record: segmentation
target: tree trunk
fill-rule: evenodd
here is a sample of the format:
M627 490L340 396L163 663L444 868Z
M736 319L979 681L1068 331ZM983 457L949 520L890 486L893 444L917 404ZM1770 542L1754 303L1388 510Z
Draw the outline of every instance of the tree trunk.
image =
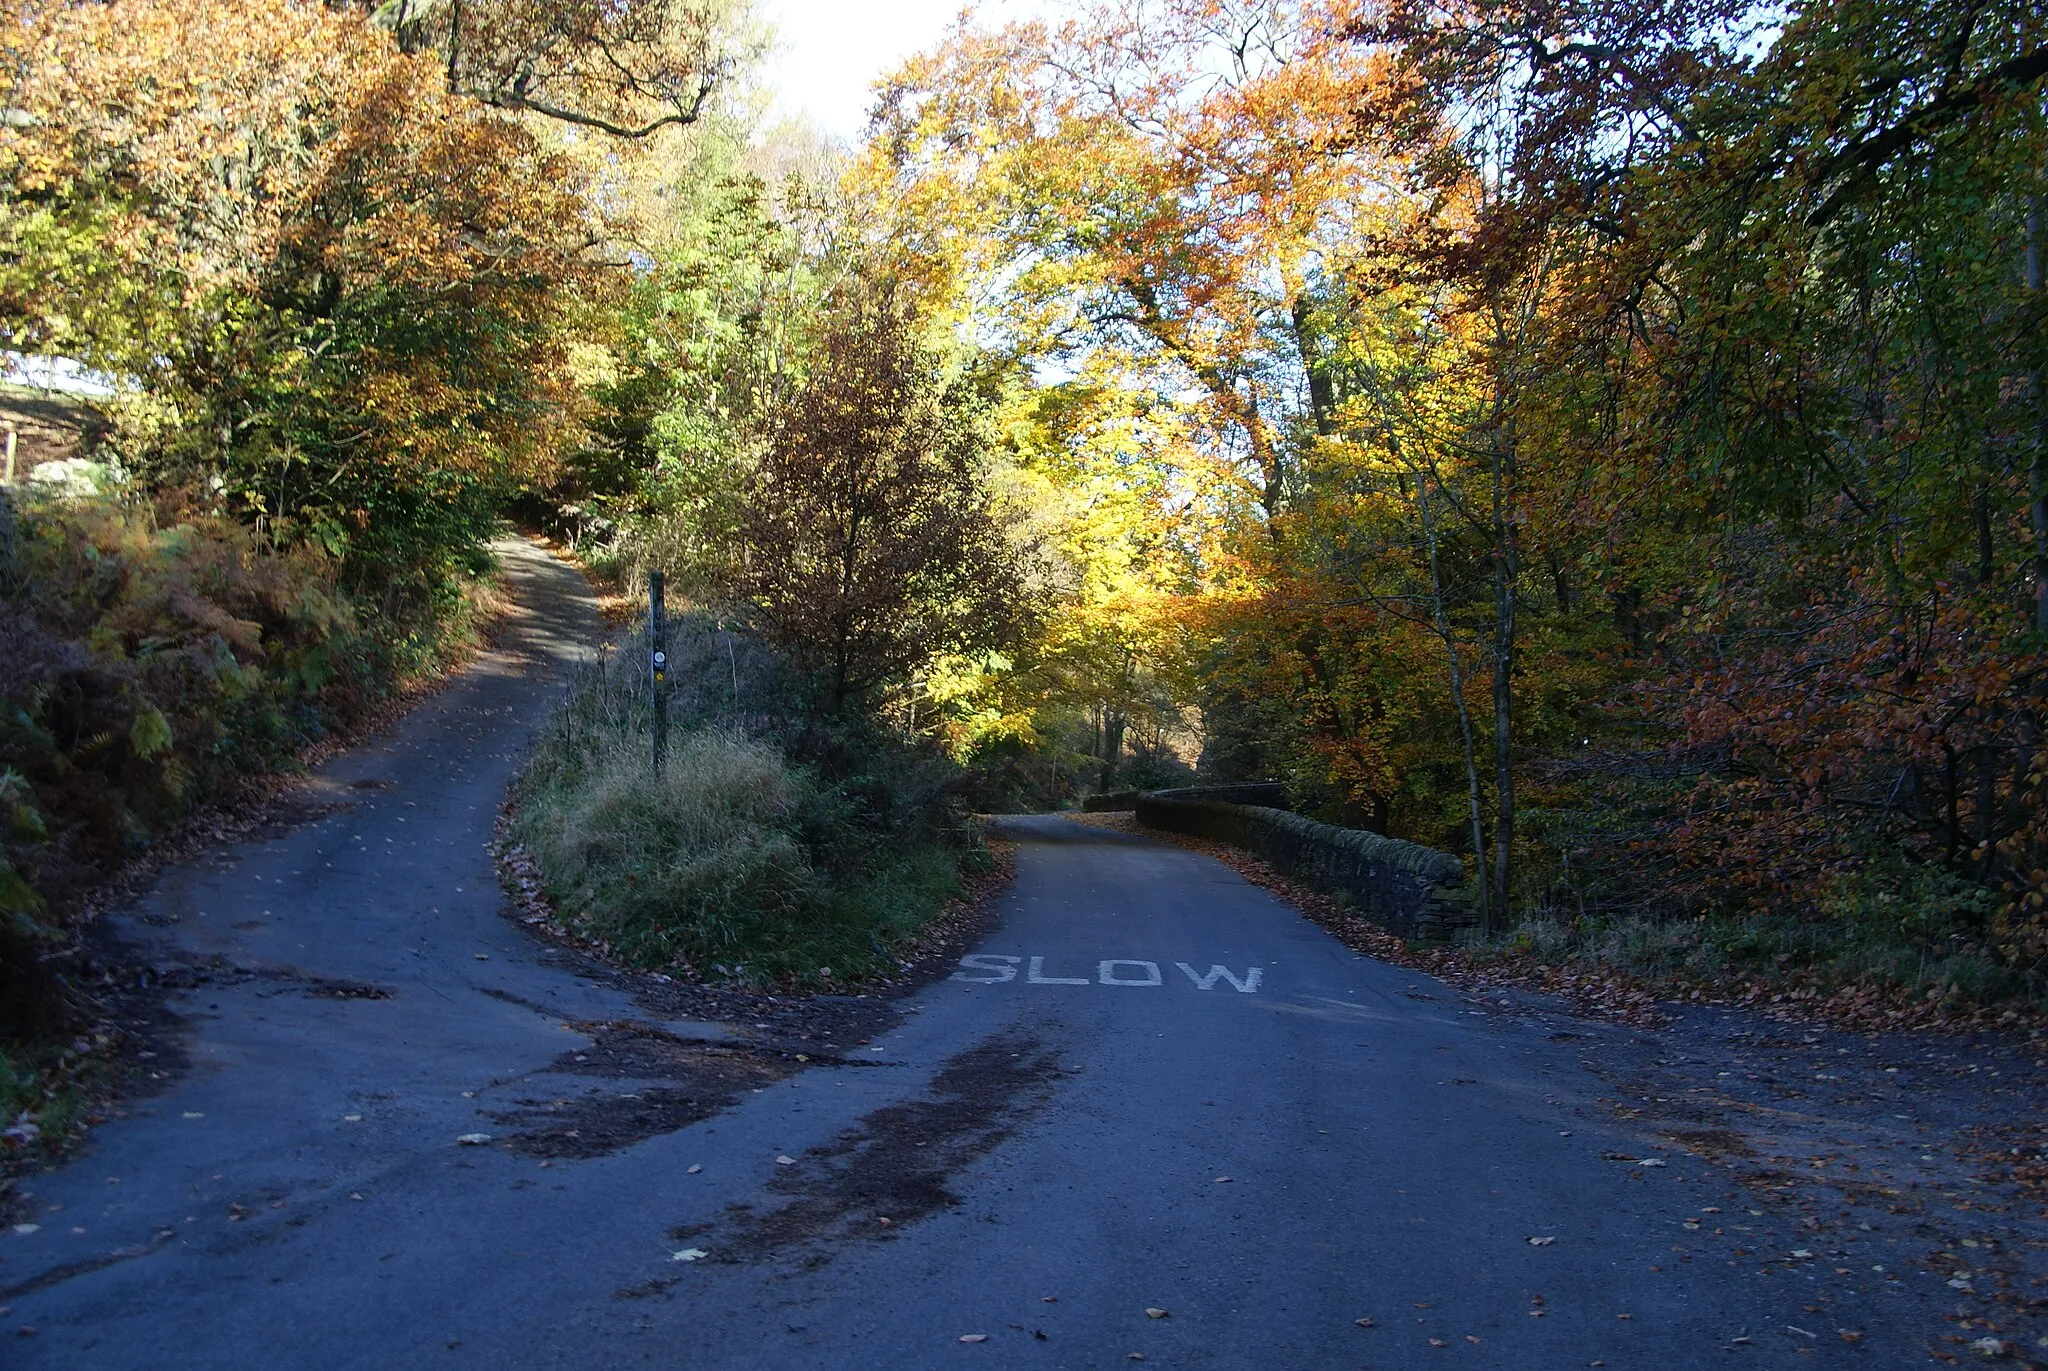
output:
M1317 435L1327 437L1335 432L1335 391L1327 363L1316 354L1311 331L1311 303L1306 291L1295 294L1292 306L1292 324L1297 352L1307 377L1312 421Z
M1493 651L1494 745L1496 816L1494 843L1496 901L1489 932L1504 932L1510 919L1512 892L1512 846L1515 834L1515 788L1512 758L1512 679L1515 659L1520 562L1514 488L1516 469L1513 429L1503 377L1496 398L1497 423L1493 448L1493 502L1495 622Z
M1477 877L1479 914L1483 928L1493 926L1491 886L1484 832L1483 800L1470 713L1464 695L1464 681L1456 640L1445 612L1437 539L1427 475L1417 471L1417 494L1430 570L1432 619L1436 632L1446 647L1453 701L1459 725L1468 787L1469 814Z
M446 66L446 84L451 95L457 91L460 46L462 37L462 0L454 0L451 15L449 45Z
M2048 375L2037 361L2032 374L2032 389L2035 408L2036 440L2030 469L2031 521L2034 546L2033 553L2035 616L2036 628L2048 630ZM2044 289L2043 247L2041 240L2044 231L2042 198L2037 195L2030 199L2027 220L2026 272L2028 292L2038 296Z
M1106 792L1113 789L1121 754L1126 726L1126 718L1120 710L1106 709L1104 714L1103 739L1099 789Z

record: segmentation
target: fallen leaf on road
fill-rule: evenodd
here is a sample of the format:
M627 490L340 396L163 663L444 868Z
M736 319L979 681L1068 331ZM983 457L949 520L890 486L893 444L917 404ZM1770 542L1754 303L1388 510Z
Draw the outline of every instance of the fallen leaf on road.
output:
M1428 1341L1432 1347L1441 1348L1448 1346L1447 1340L1435 1338L1429 1338Z
M1373 1318L1367 1317L1355 1320L1356 1325L1363 1328L1371 1328L1376 1326L1376 1322Z
M1971 1349L1987 1357L2000 1357L2010 1355L2014 1350L2014 1344L2006 1340L1991 1336L1978 1339L1970 1344Z
M1791 1251L1790 1256L1795 1259L1811 1259L1814 1255L1812 1251L1808 1249L1795 1249Z
M1838 1330L1838 1334L1843 1341L1851 1343L1858 1343L1864 1338L1864 1332L1857 1330L1844 1330Z
M24 1222L13 1225L12 1231L17 1234L25 1236L37 1232L40 1228L40 1224Z
M348 1122L358 1122L362 1120L362 1115L358 1114L343 1115L343 1121Z
M892 1220L886 1216L878 1216L878 1223L883 1226L892 1226Z
M1142 1361L1146 1360L1145 1355L1140 1352L1132 1352L1127 1354L1127 1359L1133 1361Z
M959 1341L965 1343L979 1343L987 1340L988 1335L981 1333L974 1333L959 1336Z
M1225 1176L1219 1176L1214 1179L1214 1183L1231 1183L1232 1178Z
M1527 1239L1528 1244L1532 1246L1546 1246L1554 1244L1555 1240L1554 1236L1534 1236Z
M796 1164L795 1159L786 1155L778 1155L775 1159L776 1164L786 1166Z
M476 1132L458 1136L455 1140L459 1145L474 1146L489 1144L493 1138L488 1133Z
M191 1111L185 1111L182 1116L184 1119L197 1119L205 1117L203 1112Z
M1480 1338L1474 1335L1465 1335L1465 1339L1468 1343L1477 1344L1481 1342Z
M1147 1307L1145 1310L1147 1317L1153 1319L1164 1319L1169 1317L1169 1311L1163 1308L1151 1307Z
M701 1172L702 1168L701 1164L692 1164L687 1170L687 1174L696 1174Z
M709 1255L706 1250L698 1248L687 1248L673 1253L670 1260L680 1262L692 1262L700 1260Z

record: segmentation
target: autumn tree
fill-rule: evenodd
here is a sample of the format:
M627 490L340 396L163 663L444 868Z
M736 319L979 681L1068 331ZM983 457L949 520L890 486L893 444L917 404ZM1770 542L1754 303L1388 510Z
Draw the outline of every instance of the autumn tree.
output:
M759 464L741 491L731 593L748 607L764 634L819 676L835 714L945 653L983 652L1008 642L1029 612L1017 551L1007 542L979 468L983 443L970 390L949 382L903 292L872 270L855 274L826 300L817 337L803 356L800 382L762 417Z
M7 191L0 199L0 329L12 347L72 353L125 380L123 458L148 489L250 521L271 545L317 544L338 558L367 601L403 618L431 612L443 575L484 537L508 488L541 478L576 431L582 402L565 359L574 330L594 327L611 282L590 252L596 226L577 166L522 121L447 92L432 58L406 55L364 17L319 7L288 7L255 24L245 8L209 0L126 0L35 10L24 60L10 69L9 118L0 136Z
M1081 789L1112 790L1176 775L1191 760L1181 607L1191 586L1189 550L1180 543L1171 480L1150 453L1162 415L1149 398L1092 371L1057 384L1034 384L1027 371L1012 366L995 412L1002 460L996 465L1002 504L1019 521L1031 549L1034 590L1059 608L997 658L951 656L925 676L925 693L943 720L940 730L957 753L992 771L992 791L1011 804L1057 803Z

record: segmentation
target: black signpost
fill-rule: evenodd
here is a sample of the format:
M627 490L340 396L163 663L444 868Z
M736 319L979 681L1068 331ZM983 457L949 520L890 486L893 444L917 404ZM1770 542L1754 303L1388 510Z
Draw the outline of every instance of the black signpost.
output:
M667 729L666 670L667 664L664 583L663 573L655 571L650 574L649 589L648 633L649 660L653 717L653 769L658 778L663 770Z

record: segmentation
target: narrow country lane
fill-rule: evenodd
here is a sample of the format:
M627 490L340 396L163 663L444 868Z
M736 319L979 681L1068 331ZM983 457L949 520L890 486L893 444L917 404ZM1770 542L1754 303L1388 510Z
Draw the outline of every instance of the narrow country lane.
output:
M189 1027L189 1066L94 1137L80 1159L31 1183L43 1212L35 1232L0 1235L8 1367L1115 1367L1250 1368L1880 1366L1916 1361L1901 1304L1882 1288L1828 1315L1865 1331L1851 1344L1800 1312L1813 1278L1761 1272L1687 1236L1703 1207L1742 1204L1723 1174L1678 1153L1657 1169L1616 1164L1653 1144L1590 1106L1603 1087L1542 1017L1493 1014L1426 978L1360 957L1222 865L1179 848L1049 817L1002 821L1019 854L995 929L955 976L913 996L880 1040L782 1069L768 1058L720 1057L733 1107L704 1116L657 1067L696 1043L742 1043L757 1025L666 1022L507 923L486 847L501 791L568 664L596 634L590 599L574 574L524 544L505 545L509 573L528 610L506 644L384 738L321 769L311 788L332 812L167 875L124 927L167 967L212 968L172 998ZM510 1137L535 1114L597 1099L678 1111L623 1146L578 1148L581 1128Z

